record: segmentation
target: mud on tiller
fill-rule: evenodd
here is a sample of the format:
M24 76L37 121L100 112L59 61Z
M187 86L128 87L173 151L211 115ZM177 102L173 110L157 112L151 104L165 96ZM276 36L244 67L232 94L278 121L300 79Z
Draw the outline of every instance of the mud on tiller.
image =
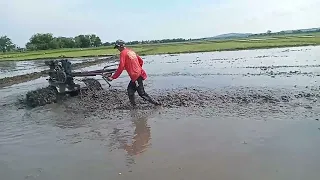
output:
M49 86L54 87L55 87L58 93L65 93L78 94L80 90L80 85L75 83L74 81L74 77L85 77L96 76L100 75L108 84L110 88L111 85L107 78L113 74L116 70L116 68L108 69L110 67L115 65L113 65L105 66L103 69L90 71L73 72L72 69L71 62L68 60L49 60L51 61L46 61L45 64L49 66L49 78L47 79L49 83ZM90 79L91 83L96 84L96 85L101 87L101 85L98 80L96 80ZM87 82L84 80L83 82L88 86ZM94 81L96 82L91 82Z

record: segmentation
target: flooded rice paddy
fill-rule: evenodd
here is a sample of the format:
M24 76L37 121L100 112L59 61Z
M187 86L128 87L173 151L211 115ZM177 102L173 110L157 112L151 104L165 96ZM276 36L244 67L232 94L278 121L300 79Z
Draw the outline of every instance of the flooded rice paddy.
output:
M45 60L40 60L32 61L26 60L28 61L0 61L0 78L18 76L16 75L21 75L29 73L39 72L43 70L47 69L47 67L44 63ZM98 58L73 58L69 60L72 64L76 64L84 62L88 62L96 60Z
M236 180L260 179L283 179L294 180L319 178L320 150L320 47L277 48L276 49L201 53L174 55L160 55L143 57L145 62L144 67L148 74L145 84L146 91L154 98L162 103L162 107L156 107L143 101L137 94L138 109L131 109L125 91L129 80L125 71L118 80L111 81L111 88L99 77L95 77L103 84L104 91L86 92L79 96L73 97L57 103L30 109L17 104L17 98L22 98L28 91L47 86L45 78L5 87L0 90L0 170L1 178L6 180L29 179L54 180L59 179L73 180L102 179L130 179L134 180L149 179L172 179L183 180L206 179ZM82 68L82 70L100 69L108 63Z

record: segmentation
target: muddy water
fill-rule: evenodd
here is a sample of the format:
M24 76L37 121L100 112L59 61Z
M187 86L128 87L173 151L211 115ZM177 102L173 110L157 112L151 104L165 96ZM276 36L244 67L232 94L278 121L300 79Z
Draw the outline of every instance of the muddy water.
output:
M39 72L43 70L48 69L44 62L45 60L34 60L30 61L0 61L0 78L10 77L20 75L26 74L28 73ZM74 64L85 62L92 61L96 60L96 58L74 58L70 59L71 63Z
M315 47L299 48L248 51L203 53L174 56L145 56L145 68L150 76L146 83L146 90L164 105L156 108L138 98L138 109L130 111L124 90L128 82L125 71L119 80L113 81L111 90L103 83L106 92L94 92L58 103L32 109L19 108L13 103L16 97L30 89L45 86L45 79L40 79L0 90L1 100L0 117L0 174L3 179L42 179L46 180L61 179L76 180L97 179L202 179L297 179L319 179L320 153L320 104L319 75L319 48Z

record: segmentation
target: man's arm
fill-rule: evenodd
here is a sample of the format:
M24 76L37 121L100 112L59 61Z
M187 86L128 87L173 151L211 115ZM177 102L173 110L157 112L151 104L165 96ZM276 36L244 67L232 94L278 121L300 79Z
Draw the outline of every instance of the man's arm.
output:
M121 54L120 55L120 62L118 67L116 71L113 75L113 76L110 77L113 79L117 79L121 74L124 69L125 61L125 56Z
M142 67L144 62L143 62L142 58L138 55L137 56L138 60L141 67Z

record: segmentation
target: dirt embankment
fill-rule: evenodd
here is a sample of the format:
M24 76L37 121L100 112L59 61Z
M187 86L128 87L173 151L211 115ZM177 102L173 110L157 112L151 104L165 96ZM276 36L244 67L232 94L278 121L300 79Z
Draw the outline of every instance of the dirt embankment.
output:
M13 85L16 84L25 82L36 79L42 77L44 77L48 75L48 70L43 70L43 71L25 74L11 77L7 77L0 79L0 88ZM99 59L94 61L84 62L76 64L73 64L72 67L74 70L77 69L85 67L102 63L110 61L116 60L116 56L110 56L112 57L108 57L101 59Z

